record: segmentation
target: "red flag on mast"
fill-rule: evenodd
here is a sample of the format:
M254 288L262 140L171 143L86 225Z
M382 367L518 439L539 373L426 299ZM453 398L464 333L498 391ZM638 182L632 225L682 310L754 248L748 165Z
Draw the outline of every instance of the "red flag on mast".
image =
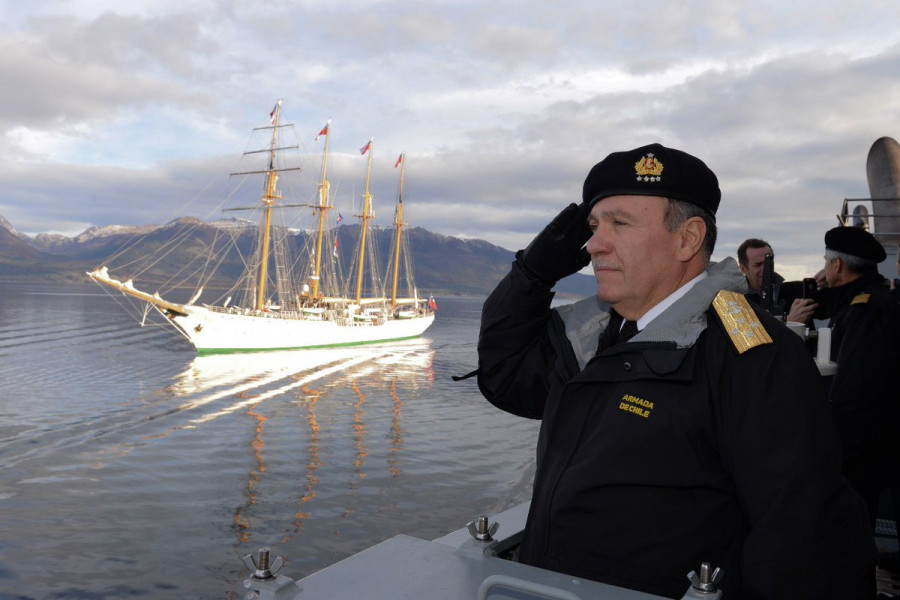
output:
M401 154L398 158L394 166L394 168L397 168L401 163L403 158L403 154L401 152Z
M361 155L365 155L365 154L370 148L372 144L372 139L370 139L364 147L360 149L360 151Z
M317 135L315 139L316 142L322 135L327 135L329 126L330 125L326 123L326 124L322 129Z

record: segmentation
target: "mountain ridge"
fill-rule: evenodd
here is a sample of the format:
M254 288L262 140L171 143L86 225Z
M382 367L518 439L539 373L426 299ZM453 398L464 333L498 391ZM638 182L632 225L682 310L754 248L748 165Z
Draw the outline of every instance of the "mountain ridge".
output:
M225 230L235 237L235 244L248 248L253 236L243 220L201 221L192 217L181 217L161 225L91 227L73 237L56 234L41 234L30 236L17 232L7 220L0 215L0 278L19 280L39 279L59 282L90 281L84 273L101 265L110 257L123 251L138 253L132 247L136 239L148 249L157 248L190 231L188 243L182 245L147 275L151 282L172 273L207 253ZM418 288L426 294L469 296L486 296L507 272L515 253L480 239L465 239L431 232L420 227L405 229L412 251L413 270ZM597 288L593 277L579 273L563 280L555 288L562 297L581 297L594 294ZM220 266L221 283L232 281L243 266L239 258L234 258ZM352 247L359 225L341 225L337 233L342 248ZM371 230L378 247L385 249L385 257L394 229L377 227ZM309 235L305 232L291 232L298 237Z

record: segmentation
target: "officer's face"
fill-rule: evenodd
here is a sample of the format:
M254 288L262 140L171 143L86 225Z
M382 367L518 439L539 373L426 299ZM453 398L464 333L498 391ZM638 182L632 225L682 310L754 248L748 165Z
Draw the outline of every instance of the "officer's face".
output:
M751 288L757 291L762 290L762 281L766 254L772 254L771 248L767 246L759 248L747 248L747 265L740 265L741 270L745 275Z
M593 268L598 285L598 296L613 306L618 313L629 319L637 319L679 287L686 268L679 256L680 229L669 233L663 222L667 200L661 197L641 196L613 196L597 202L593 207L588 221L593 233L586 247L591 256Z

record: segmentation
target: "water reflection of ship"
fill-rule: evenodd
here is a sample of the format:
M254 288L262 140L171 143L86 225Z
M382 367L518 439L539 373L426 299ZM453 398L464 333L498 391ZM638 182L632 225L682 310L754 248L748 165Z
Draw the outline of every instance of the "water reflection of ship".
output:
M391 431L391 446L388 457L388 466L391 476L395 478L399 477L402 473L400 466L400 453L403 443L403 434L401 426L402 416L402 401L397 394L396 387L396 381L391 381L391 395L394 404Z
M319 480L316 473L321 465L319 427L316 415L316 406L321 395L320 391L303 386L301 390L302 395L298 403L306 406L306 418L309 428L308 442L306 447L307 453L305 486L299 496L291 524L285 528L278 543L283 544L301 533L305 521L310 515L305 510L305 504L316 497L316 488ZM257 504L259 484L266 471L264 453L263 426L267 419L254 410L255 404L245 412L256 420L255 436L250 444L254 458L254 467L250 470L245 488L245 501L234 510L233 527L237 533L238 543L245 543L251 540L251 509Z
M309 517L309 513L304 510L305 504L316 497L316 488L319 481L316 473L321 465L319 427L315 411L316 405L321 395L320 391L311 389L304 386L302 390L304 395L303 402L307 409L306 417L310 432L307 447L306 479L305 488L298 500L293 523L279 542L283 544L301 532L305 520Z
M236 508L233 518L233 527L237 533L239 542L243 543L250 541L250 525L249 514L252 508L256 504L257 494L254 484L260 480L266 469L262 451L263 447L262 433L266 417L254 411L255 405L247 410L247 414L256 420L255 435L250 445L252 449L256 465L250 470L246 486L245 502Z
M256 355L217 355L197 357L179 377L171 390L177 395L189 396L189 401L181 408L199 408L214 405L214 410L192 420L196 427L219 417L239 411L253 419L253 436L248 445L253 460L244 488L244 502L235 509L233 523L239 544L253 540L253 515L258 504L265 503L263 490L266 473L266 427L272 417L260 409L260 405L268 400L287 397L293 405L304 407L306 415L305 475L302 479L291 523L283 528L279 543L283 543L301 534L304 523L310 516L309 502L315 498L319 481L317 472L321 466L322 441L316 412L323 404L340 396L337 391L351 389L355 397L350 435L354 444L353 468L357 477L348 483L351 494L356 497L358 484L367 477L369 451L366 444L366 406L368 390L382 388L390 400L391 423L387 434L386 469L392 478L402 477L402 409L404 400L414 397L422 386L431 385L434 377L432 365L435 353L428 340L422 339L376 347L363 347L339 351L304 351L266 354L255 361ZM357 509L349 505L345 511L348 515Z
M267 386L285 379L310 380L329 378L332 385L340 385L363 376L382 381L396 380L414 387L432 384L434 377L432 365L435 351L431 347L431 340L423 338L376 346L365 346L341 349L287 351L258 354L227 354L198 356L177 376L168 391L179 397L191 397L190 406L201 406L223 398L254 390L262 391Z

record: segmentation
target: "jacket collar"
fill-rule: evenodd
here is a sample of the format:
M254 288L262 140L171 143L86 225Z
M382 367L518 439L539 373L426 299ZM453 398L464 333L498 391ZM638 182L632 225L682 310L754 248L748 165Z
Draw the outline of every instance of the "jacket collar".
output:
M734 259L729 257L719 262L711 262L706 270L708 276L695 284L686 294L649 323L628 343L647 342L674 342L677 347L691 347L707 325L706 312L718 292L725 289L746 294L747 284ZM581 369L596 354L601 332L609 325L612 308L594 295L572 304L561 306L555 309L564 323L566 336L572 347Z

